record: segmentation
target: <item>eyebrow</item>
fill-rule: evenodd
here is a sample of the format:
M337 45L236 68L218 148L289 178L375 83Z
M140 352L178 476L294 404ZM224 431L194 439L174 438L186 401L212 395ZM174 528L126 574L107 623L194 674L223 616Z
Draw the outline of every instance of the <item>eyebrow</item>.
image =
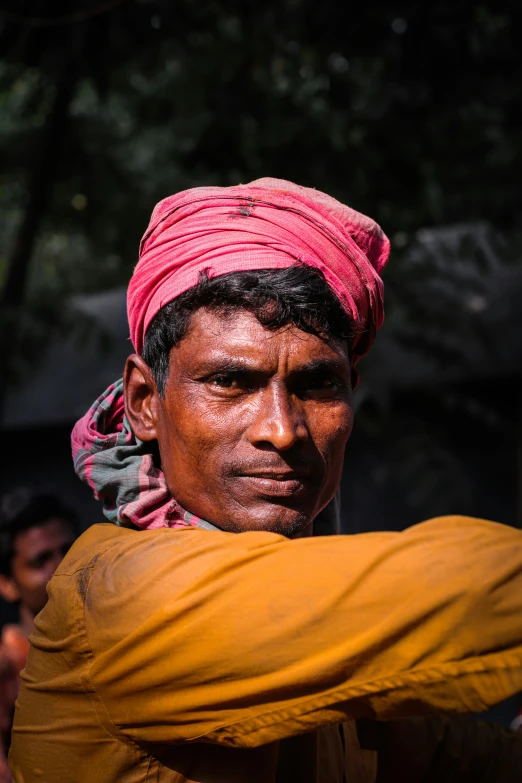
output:
M217 368L225 370L237 370L241 371L244 370L255 369L253 363L247 359L224 357L218 357L220 356L205 360L199 365L201 368L212 370Z
M216 358L205 361L198 365L196 372L199 374L218 372L241 373L249 372L254 373L263 373L264 371L248 359L234 358L235 359L215 357ZM348 376L350 369L350 365L348 361L344 362L333 358L313 360L292 370L292 374L336 373L342 376Z
M345 363L341 361L333 359L321 359L319 360L314 360L308 363L301 368L297 368L294 372L301 373L309 373L332 372L337 373L341 375L350 373L350 365L348 361Z

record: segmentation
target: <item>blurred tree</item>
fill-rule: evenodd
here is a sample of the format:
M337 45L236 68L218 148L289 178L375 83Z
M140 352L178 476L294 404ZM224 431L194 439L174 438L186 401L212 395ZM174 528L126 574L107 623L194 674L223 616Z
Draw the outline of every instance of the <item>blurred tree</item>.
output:
M135 261L138 243L154 202L174 191L198 184L230 184L268 175L284 177L324 190L378 219L390 235L395 251L387 274L390 339L401 348L405 366L427 364L445 378L449 366L461 366L469 351L475 356L495 325L481 326L467 305L484 297L480 275L469 274L470 296L464 301L457 252L444 270L445 290L437 289L441 275L426 244L416 244L416 229L467 221L488 221L497 231L512 232L520 220L522 159L522 66L518 51L517 12L509 2L376 2L362 6L326 0L286 0L266 5L247 0L178 0L57 0L43 9L37 0L3 0L0 11L0 242L0 283L3 288L3 380L13 382L41 350L44 337L60 326L63 300L72 293L98 290L126 282ZM359 399L373 412L367 416L369 429L403 376L380 352L380 370L369 368ZM498 316L509 333L515 310ZM431 439L439 456L445 448Z
M507 227L520 215L520 193L517 184L522 169L521 69L511 4L444 3L373 3L371 8L354 8L328 0L318 6L310 0L291 0L267 6L248 0L239 2L144 0L54 2L44 18L37 0L12 0L10 12L4 0L2 12L0 94L4 107L0 138L0 207L9 227L23 226L42 187L33 180L43 157L47 167L39 176L50 190L40 217L24 234L25 257L32 254L31 234L40 234L28 289L54 285L72 290L94 289L125 280L136 257L137 243L154 201L177 189L200 183L230 184L270 173L324 189L380 220L401 248L418 227L479 218ZM60 155L44 155L46 134L60 105L66 105L67 124L56 127ZM8 266L23 266L17 242L3 265L5 284Z

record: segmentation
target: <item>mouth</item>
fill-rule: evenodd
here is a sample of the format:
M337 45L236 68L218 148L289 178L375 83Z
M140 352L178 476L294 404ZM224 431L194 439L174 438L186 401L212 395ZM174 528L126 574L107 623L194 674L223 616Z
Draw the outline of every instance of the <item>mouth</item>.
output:
M245 487L248 487L260 494L267 496L288 497L300 494L308 490L308 486L311 480L311 474L291 471L263 471L254 473L240 475L237 477Z

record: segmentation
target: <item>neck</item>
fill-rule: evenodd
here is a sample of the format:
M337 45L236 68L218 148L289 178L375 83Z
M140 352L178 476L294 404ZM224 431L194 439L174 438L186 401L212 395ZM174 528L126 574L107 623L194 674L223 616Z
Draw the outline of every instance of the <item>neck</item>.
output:
M34 615L23 603L19 608L19 625L23 633L27 637L31 634L34 629Z

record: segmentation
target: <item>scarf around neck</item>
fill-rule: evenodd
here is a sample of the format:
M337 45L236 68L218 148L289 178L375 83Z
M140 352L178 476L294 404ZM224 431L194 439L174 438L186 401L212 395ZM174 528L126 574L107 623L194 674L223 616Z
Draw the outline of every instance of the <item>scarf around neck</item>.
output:
M142 442L133 433L124 412L123 382L120 378L106 389L74 427L71 438L74 467L77 474L93 491L96 499L102 502L104 515L108 521L120 525L145 529L198 527L217 529L214 525L183 509L170 494L161 468L155 444Z

